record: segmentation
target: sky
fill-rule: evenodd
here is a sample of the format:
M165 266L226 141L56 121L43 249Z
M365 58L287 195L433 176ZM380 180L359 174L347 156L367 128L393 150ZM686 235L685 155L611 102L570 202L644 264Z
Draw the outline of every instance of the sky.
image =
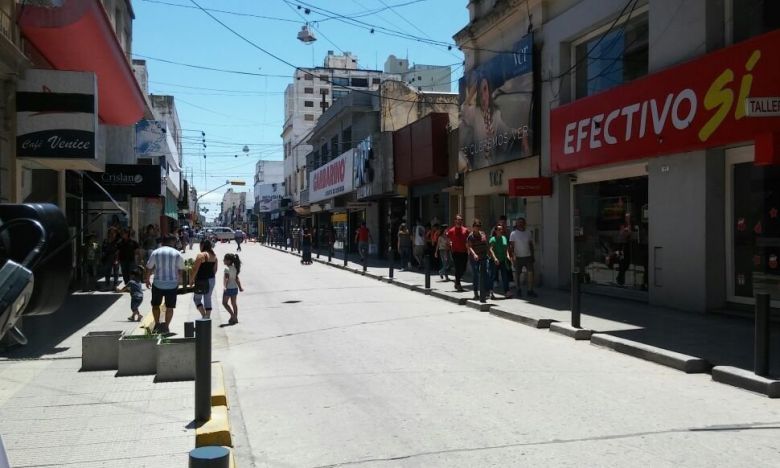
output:
M133 58L147 60L150 94L173 94L183 130L183 165L190 181L201 195L224 184L226 180L245 180L246 186L233 188L237 191L252 191L255 163L258 159L282 160L283 91L292 80L293 65L301 67L320 66L329 49L337 53L348 51L357 56L360 69L382 69L388 54L408 58L410 63L453 66L453 91L457 91L457 80L462 74L463 54L456 48L429 42L453 43L452 36L468 23L467 0L134 0ZM207 204L209 220L217 215L226 186L204 196L200 204ZM308 46L297 40L297 33L307 21L318 40ZM220 24L217 19L241 35L243 39ZM206 70L185 65L219 69L224 71ZM196 3L213 15L216 20L197 7ZM345 17L361 24L345 24ZM205 132L205 158L201 132ZM409 36L426 39L421 42Z

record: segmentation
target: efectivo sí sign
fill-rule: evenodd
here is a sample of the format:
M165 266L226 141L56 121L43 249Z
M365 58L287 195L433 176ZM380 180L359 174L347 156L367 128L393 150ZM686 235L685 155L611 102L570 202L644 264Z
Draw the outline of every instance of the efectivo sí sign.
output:
M780 29L711 53L702 57L552 110L550 120L551 163L554 172L570 172L578 169L753 140L759 135L780 131L780 116L756 118L748 115L746 103L752 97L780 95Z

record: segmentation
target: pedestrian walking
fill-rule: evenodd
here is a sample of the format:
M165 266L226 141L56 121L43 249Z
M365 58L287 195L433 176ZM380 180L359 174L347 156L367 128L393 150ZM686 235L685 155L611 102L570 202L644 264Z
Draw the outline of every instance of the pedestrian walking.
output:
M532 235L526 228L526 219L521 217L516 220L515 229L510 235L510 243L515 270L514 272L516 289L516 297L522 297L522 270L526 269L527 287L527 293L529 297L534 298L538 296L534 291L534 247Z
M180 231L181 249L182 253L185 253L188 245L190 244L189 229L187 228L182 228Z
M100 247L97 242L94 234L89 234L86 238L82 250L81 258L82 266L82 290L87 291L94 291L97 285L98 269L100 257Z
M413 231L413 256L420 270L423 266L423 256L425 255L426 239L426 230L420 219L418 219Z
M142 276L140 272L136 267L129 275L130 279L126 283L122 291L125 292L129 292L131 296L131 301L130 305L131 309L131 316L127 318L130 321L139 321L143 318L140 312L140 306L142 305L144 297L142 283Z
M234 239L237 245L237 251L242 251L241 246L244 241L245 241L246 237L245 233L240 229L237 229L234 233Z
M455 218L455 225L447 230L447 236L450 246L451 253L454 265L455 275L455 289L460 292L464 291L461 283L462 277L465 272L469 254L467 244L467 240L469 233L468 229L464 226L462 215L457 214Z
M193 246L194 238L196 234L191 227L188 227L188 241L190 252L193 248Z
M362 221L360 226L357 230L355 236L355 242L357 243L358 247L359 254L361 258L361 262L367 261L368 254L369 250L369 243L373 241L370 231L367 227L365 221Z
M436 251L435 255L440 263L440 267L439 272L440 278L446 281L450 281L448 276L451 260L451 249L449 240L446 234L447 230L447 224L441 226L439 230L436 242Z
M101 248L101 254L102 274L105 278L105 290L115 290L118 284L118 278L119 268L117 255L118 233L117 229L113 228L109 228L107 237L103 242Z
M241 266L241 262L237 254L226 254L222 261L225 265L224 274L224 280L223 305L230 315L229 324L234 325L238 323L238 315L237 298L239 291L244 292L239 277Z
M312 264L312 259L311 255L312 251L313 237L311 233L308 228L304 228L301 243L302 251L301 264L308 265Z
M163 238L163 245L152 253L146 265L145 282L147 287L152 289L151 303L154 320L153 332L169 333L172 319L177 301L178 286L181 282L184 265L184 259L182 255L175 247L177 240L175 235L168 235ZM161 304L165 303L165 323L160 323ZM153 284L150 280L152 273L154 277Z
M411 267L412 243L411 234L408 229L406 223L401 223L399 227L397 246L401 261L401 267L400 272Z
M507 237L504 234L504 226L500 224L494 228L494 234L489 241L489 254L492 260L490 271L490 279L489 286L491 299L495 299L493 288L500 274L503 288L502 292L507 298L511 297L511 293L509 289L510 279L510 266L508 254L509 244Z
M127 285L131 279L132 272L136 270L140 257L140 244L132 238L129 230L126 229L121 232L121 238L117 245L117 255L123 279L124 284Z
M487 282L488 278L487 270L488 266L488 241L485 232L481 230L482 226L480 219L475 218L472 225L472 230L467 239L468 250L471 257L471 261L473 277L473 283L474 299L484 303L487 297L488 286Z
M218 258L213 250L213 245L210 240L204 239L200 244L200 253L196 256L192 275L190 279L190 286L193 287L194 294L193 299L197 309L203 318L209 318L212 310L212 297L215 284L216 273L218 270Z

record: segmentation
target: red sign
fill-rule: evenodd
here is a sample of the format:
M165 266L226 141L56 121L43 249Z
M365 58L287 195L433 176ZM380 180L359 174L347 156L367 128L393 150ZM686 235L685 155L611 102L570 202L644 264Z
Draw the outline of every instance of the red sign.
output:
M567 172L582 168L724 145L744 141L753 141L759 136L780 130L780 117L751 117L746 114L747 98L780 96L780 29L707 55L692 61L645 77L624 85L552 110L550 128L552 168L554 172Z
M541 177L539 178L513 178L508 180L509 196L516 197L543 196L548 196L552 195L552 178Z

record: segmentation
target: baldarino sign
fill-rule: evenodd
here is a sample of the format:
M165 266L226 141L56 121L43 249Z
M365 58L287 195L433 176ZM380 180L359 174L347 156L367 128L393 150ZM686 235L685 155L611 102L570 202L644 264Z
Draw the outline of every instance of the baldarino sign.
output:
M95 75L90 72L78 72L32 69L25 72L24 79L19 81L16 99L17 123L17 156L21 158L80 159L97 159L95 133L97 126L97 104Z
M684 64L641 78L630 83L552 110L550 128L552 169L556 172L567 172L582 168L725 145L743 141L751 141L780 131L780 117L750 117L749 104L759 98L780 96L780 31L775 31L718 51Z
M309 202L312 203L342 195L353 191L353 169L354 149L350 149L338 157L312 172L310 175L309 186Z

